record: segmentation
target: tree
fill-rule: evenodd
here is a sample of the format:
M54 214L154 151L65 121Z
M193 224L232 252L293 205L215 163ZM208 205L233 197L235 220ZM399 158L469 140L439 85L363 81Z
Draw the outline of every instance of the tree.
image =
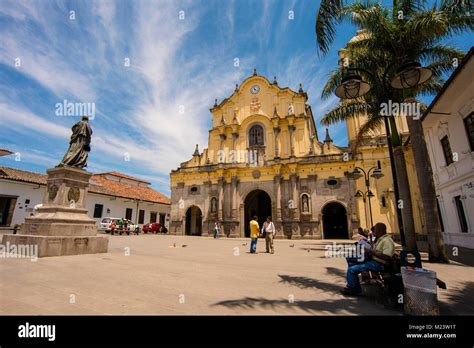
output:
M347 102L342 102L324 116L322 122L326 124L342 121L350 117L357 117L361 112L367 114L368 122L361 128L358 139L362 138L368 130L379 127L384 118L380 115L381 103L409 101L418 95L438 93L444 83L443 76L455 67L453 63L462 58L463 52L440 43L446 39L457 33L474 30L473 16L469 15L472 8L469 1L455 0L445 0L430 6L424 0L393 0L391 9L375 1L348 3L342 0L322 0L316 19L316 36L319 53L326 54L334 38L337 24L345 20L349 21L360 29L357 40L351 40L343 53L348 59L349 66L365 69L368 73L360 72L361 76L372 85L370 92L361 98ZM420 189L428 234L430 261L447 262L440 223L438 219L436 200L431 168L423 136L421 121L408 115L407 119ZM432 70L434 76L427 83L412 89L400 91L392 88L387 78L396 74L396 69L407 60L420 61ZM394 118L389 118L396 171L401 200L411 203L405 161ZM407 240L407 249L412 250L416 249L412 209L405 204L402 214ZM344 72L343 66L332 73L323 91L323 97L330 95L341 82Z

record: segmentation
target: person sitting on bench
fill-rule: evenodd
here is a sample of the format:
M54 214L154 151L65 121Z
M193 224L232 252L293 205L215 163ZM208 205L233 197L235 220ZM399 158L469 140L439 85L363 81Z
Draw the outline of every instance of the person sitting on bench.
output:
M385 266L393 256L395 251L395 245L393 241L386 231L386 225L382 223L377 223L373 228L376 239L375 245L373 249L366 249L363 251L372 257L369 261L359 264L355 264L348 267L346 278L347 284L345 288L341 290L341 294L349 296L356 296L362 293L362 289L358 277L359 273L366 271L376 271L380 272L383 271Z

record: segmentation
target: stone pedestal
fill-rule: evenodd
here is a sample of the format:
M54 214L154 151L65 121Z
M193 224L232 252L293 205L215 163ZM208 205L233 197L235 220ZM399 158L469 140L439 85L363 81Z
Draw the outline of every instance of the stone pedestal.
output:
M18 235L4 235L2 244L37 245L38 251L38 257L102 253L108 252L108 236L97 236L96 221L89 217L85 205L90 178L92 174L80 169L67 167L57 167L48 170L47 187L42 205L34 216L26 218L22 228Z

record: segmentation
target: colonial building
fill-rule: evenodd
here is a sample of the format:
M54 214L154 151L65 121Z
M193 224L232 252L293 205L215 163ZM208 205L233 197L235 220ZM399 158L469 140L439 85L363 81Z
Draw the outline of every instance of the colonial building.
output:
M433 176L438 200L445 243L452 246L457 246L474 249L474 83L473 79L474 73L474 49L472 48L445 84L442 90L433 101L423 116L422 120L425 137L433 171Z
M142 224L156 221L169 226L170 201L168 197L149 187L150 183L140 179L118 172L108 172L92 175L89 187L87 206L89 216L99 222L104 217L126 218L138 224ZM41 204L46 190L46 183L47 175L8 167L0 167L0 230L12 229L14 225L23 223L25 218L33 214L35 205Z
M328 130L320 138L306 92L300 86L298 91L279 86L276 80L272 82L254 71L253 75L244 80L229 97L212 107L212 127L209 132L209 146L201 152L197 145L192 158L171 172L171 214L170 231L175 234L206 235L211 232L215 221L222 222L225 235L232 237L249 236L248 225L252 216L257 215L261 224L267 216L272 216L279 238L349 238L358 226L367 227L376 222L385 222L392 231L396 230L396 223L390 165L384 132L375 132L363 141L356 154L348 147L334 145ZM357 165L366 171L380 167L383 177L377 179L369 176L370 192L368 196L364 180L355 180L352 173ZM353 143L365 117L349 120L347 125L349 144ZM401 117L397 121L401 133L407 135L406 121ZM407 164L413 178L413 165ZM418 232L422 231L421 223L417 220ZM418 199L414 190L413 194L414 202ZM359 190L360 198L354 197Z

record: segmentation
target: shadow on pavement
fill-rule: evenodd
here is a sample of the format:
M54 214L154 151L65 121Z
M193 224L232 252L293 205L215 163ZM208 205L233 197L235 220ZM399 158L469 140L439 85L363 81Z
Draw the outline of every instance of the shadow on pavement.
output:
M306 301L296 300L292 303L287 299L273 299L245 297L241 299L220 301L211 306L223 306L228 308L245 309L249 310L259 308L257 307L275 310L275 314L278 314L279 309L283 309L296 308L312 314L324 314L320 311L325 311L334 314L374 315L380 315L380 312L374 314L374 309L369 306L360 298L348 298L329 300L315 301ZM389 316L392 313L386 312Z
M474 281L470 281L468 282L462 284L464 285L460 289L450 290L449 285L447 290L437 290L440 291L447 291L446 298L447 296L447 301L439 302L440 312L443 315L474 315Z
M335 284L329 283L315 279L309 278L302 276L278 275L281 278L280 282L288 283L288 284L296 286L301 289L314 288L319 289L325 291L334 292L339 294L339 292L342 288L341 285L337 285Z
M332 267L326 267L326 272L333 275L345 278L346 276L346 271L342 270L338 268Z

